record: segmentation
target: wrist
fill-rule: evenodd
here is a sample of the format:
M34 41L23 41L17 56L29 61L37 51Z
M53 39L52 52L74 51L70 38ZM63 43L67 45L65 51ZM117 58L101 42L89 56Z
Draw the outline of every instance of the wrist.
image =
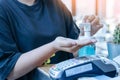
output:
M54 52L55 52L59 51L56 46L56 45L55 41L52 41L51 43L51 47Z

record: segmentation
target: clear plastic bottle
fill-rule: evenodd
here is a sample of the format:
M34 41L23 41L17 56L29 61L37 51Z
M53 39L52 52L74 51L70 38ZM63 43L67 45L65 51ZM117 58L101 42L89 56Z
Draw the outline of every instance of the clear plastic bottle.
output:
M84 56L88 56L95 55L95 44L92 44L85 46L79 49L78 52L78 56L80 57ZM84 39L88 39L92 38L91 35L91 24L89 23L83 23L83 25L82 25L84 28L84 36L79 36L79 40Z

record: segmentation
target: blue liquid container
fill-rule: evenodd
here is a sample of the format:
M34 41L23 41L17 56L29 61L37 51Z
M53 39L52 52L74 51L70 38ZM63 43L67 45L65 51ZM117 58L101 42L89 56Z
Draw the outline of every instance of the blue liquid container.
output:
M78 56L80 57L84 56L88 56L95 55L95 44L92 44L85 46L82 48L78 50Z
M80 57L84 56L88 56L95 55L95 44L89 44L91 45L87 45L83 47L78 50L78 56ZM82 24L84 27L84 36L79 36L79 40L86 39L91 39L92 38L91 35L91 24L89 23L84 23Z

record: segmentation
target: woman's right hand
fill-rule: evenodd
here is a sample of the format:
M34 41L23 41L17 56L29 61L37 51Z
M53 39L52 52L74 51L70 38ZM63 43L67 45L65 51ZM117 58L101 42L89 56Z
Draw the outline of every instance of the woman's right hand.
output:
M91 44L96 42L96 40L94 39L88 39L76 40L68 38L61 37L57 37L53 42L54 47L57 51L61 51L59 50L68 52L73 53L74 53L80 48L86 45Z

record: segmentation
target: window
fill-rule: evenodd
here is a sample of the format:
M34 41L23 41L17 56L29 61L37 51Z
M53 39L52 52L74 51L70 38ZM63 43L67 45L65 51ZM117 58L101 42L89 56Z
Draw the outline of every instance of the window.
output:
M115 24L120 23L120 5L119 0L62 0L71 12L72 12L73 16L81 17L81 16L85 15L94 14L99 16L105 19L106 23L110 25L111 30L113 31L114 29Z
M96 7L95 2L96 4L95 0L76 0L76 16L87 15L91 14L95 14L96 13L95 9L96 11Z
M106 7L106 14L107 18L113 18L111 17L118 18L120 17L120 5L119 0L106 0L106 4L107 2Z
M94 14L97 12L95 11L96 10L96 7L95 8L96 4L95 3L96 3L96 0L62 0L64 4L68 7L68 9L73 13L75 14L75 16L81 16L81 15ZM75 2L75 3L74 2ZM74 10L75 9L75 10ZM74 12L75 11L75 12Z

